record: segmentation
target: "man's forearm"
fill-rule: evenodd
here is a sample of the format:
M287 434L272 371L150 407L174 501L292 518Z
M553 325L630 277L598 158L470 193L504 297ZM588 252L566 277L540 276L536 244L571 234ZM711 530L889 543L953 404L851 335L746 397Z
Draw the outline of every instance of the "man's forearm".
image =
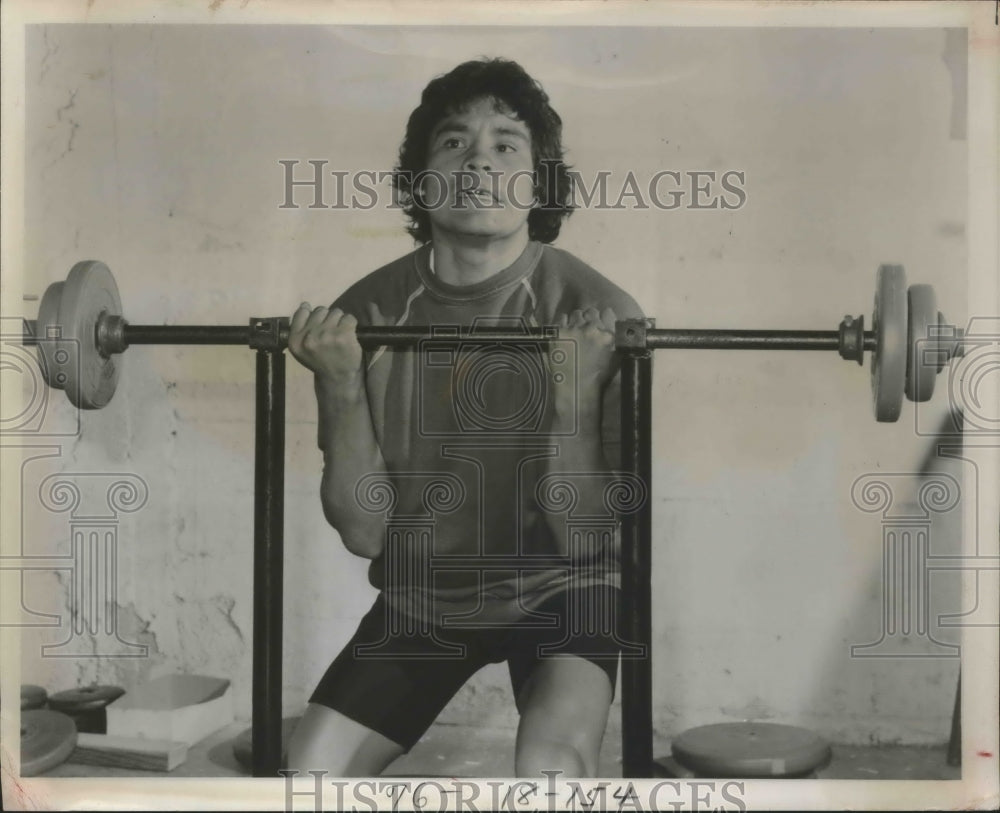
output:
M357 481L365 475L385 473L386 465L376 438L370 412L360 378L351 385L337 384L318 375L315 379L319 424L319 445L323 454L324 466L321 484L321 500L326 519L338 532L349 551L366 558L374 558L382 551L384 544L384 520L382 516L365 511L358 502L355 492Z
M559 452L557 456L544 459L546 474L558 480L560 475L566 475L566 480L572 483L578 495L577 512L598 515L608 510L604 504L605 490L611 478L611 469L603 451L601 429L601 415L598 398L593 408L576 408L573 404L564 409L557 409L553 425L553 436L557 441ZM548 523L559 541L561 549L569 553L569 542L565 514L548 513Z

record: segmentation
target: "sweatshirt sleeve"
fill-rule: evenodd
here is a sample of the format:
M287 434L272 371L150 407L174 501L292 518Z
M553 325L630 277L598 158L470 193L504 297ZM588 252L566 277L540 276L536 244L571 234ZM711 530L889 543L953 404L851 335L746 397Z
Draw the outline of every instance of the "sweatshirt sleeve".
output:
M607 385L603 395L602 406L602 445L606 459L613 470L620 470L622 466L621 425L621 375L620 370ZM643 318L644 314L636 302L623 291L617 302L610 304L619 320L637 318Z

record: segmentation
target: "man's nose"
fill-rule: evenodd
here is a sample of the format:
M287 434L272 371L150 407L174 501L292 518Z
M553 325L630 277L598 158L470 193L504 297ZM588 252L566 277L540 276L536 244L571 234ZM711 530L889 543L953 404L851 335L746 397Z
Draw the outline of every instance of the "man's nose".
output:
M477 142L471 145L465 163L465 169L473 171L487 171L491 170L490 159L488 153L483 146Z

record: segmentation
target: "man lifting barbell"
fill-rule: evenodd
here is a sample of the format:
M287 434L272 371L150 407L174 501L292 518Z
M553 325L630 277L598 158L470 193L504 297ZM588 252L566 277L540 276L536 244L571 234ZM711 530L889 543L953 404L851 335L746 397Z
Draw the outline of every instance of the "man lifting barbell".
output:
M569 180L562 162L561 125L544 92L516 63L500 60L467 62L431 82L409 122L394 182L421 248L359 281L329 308L302 305L291 320L288 350L314 373L324 465L321 490L324 512L350 551L372 560L368 578L381 592L352 639L322 678L289 747L289 767L341 775L375 775L415 744L457 690L485 663L507 661L520 718L514 764L522 777L556 769L570 776L594 776L616 678L619 647L610 628L572 637L566 617L568 606L617 607L617 572L613 557L603 556L540 568L530 558L569 556L565 519L542 510L534 492L544 476L584 472L598 475L580 497L584 511L597 514L612 467L618 468L618 407L614 379L614 326L616 319L642 316L631 297L573 256L552 246L568 209ZM399 514L420 511L421 491L406 486L412 473L454 476L466 497L452 513L436 517L433 554L468 557L467 570L432 570L429 583L410 579L387 583L402 563L388 561L385 519L360 505L355 491L361 476L387 474L399 490ZM560 336L543 346L455 348L456 354L438 366L431 353L387 350L364 354L354 334L357 325L558 326ZM394 631L393 612L427 624L423 636ZM540 648L572 638L559 657L540 654ZM386 645L367 658L357 647ZM556 626L538 626L545 613L558 620Z
M398 176L421 248L356 284L327 311L300 308L291 336L286 318L251 319L245 326L130 325L123 317L115 279L103 262L83 261L45 292L36 321L26 321L24 342L37 345L44 379L81 408L102 408L114 396L123 354L131 344L248 345L258 351L254 601L254 774L272 776L280 760L281 613L284 345L315 367L324 466L323 504L350 549L373 558L372 579L383 595L358 631L395 651L403 683L416 679L409 662L400 664L398 648L435 641L451 661L454 648L432 622L437 609L480 622L511 624L503 609L556 619L587 609L613 607L617 572L603 542L573 551L554 505L572 489L580 506L623 508L608 498L608 464L617 465L618 392L627 397L625 472L648 493L651 473L636 451L650 444L649 419L631 408L649 399L651 367L631 363L658 348L833 350L860 364L869 351L875 416L880 422L898 420L903 399L928 400L943 364L963 351L961 332L944 323L930 286L909 286L899 265L879 268L871 331L860 317L846 317L836 331L654 329L628 297L575 258L550 246L565 215L564 176L540 159L561 155L558 120L533 82L510 63L486 62L463 69L515 74L528 94L509 100L501 86L471 84L456 96L448 82L431 85L404 148ZM447 630L482 663L508 655L523 717L517 769L530 774L547 765L574 773L592 772L614 681L617 640L614 634L568 643L585 652L542 663L534 647L552 642L527 625L485 650L478 628ZM420 687L417 718L385 715L372 728L322 704L346 686L343 656L322 683L292 749L292 765L318 764L353 773L374 772L423 726L470 671L431 672ZM650 662L626 660L622 673L623 770L627 776L647 776L651 762ZM620 513L623 520L621 613L625 641L650 646L635 630L648 629L651 610L634 563L649 560L649 518ZM564 673L574 673L573 686L595 701L560 731L561 701L577 700L573 689L561 691ZM414 507L433 516L439 533L428 551L419 523L401 523ZM486 499L472 502L463 465L480 469ZM503 479L518 462L526 462L519 503ZM496 185L495 176L522 182L537 168L532 188ZM405 187L405 180L440 165L421 187ZM626 376L621 388L609 377L620 360ZM483 547L464 557L470 529ZM589 587L575 603L572 575ZM600 391L602 424L597 431L594 404ZM515 207L526 195L537 197L530 208ZM410 727L387 738L388 726ZM427 574L431 558L443 572ZM363 708L349 697L340 707ZM609 327L616 320L612 357ZM549 581L553 570L571 575ZM388 556L382 542L403 556Z

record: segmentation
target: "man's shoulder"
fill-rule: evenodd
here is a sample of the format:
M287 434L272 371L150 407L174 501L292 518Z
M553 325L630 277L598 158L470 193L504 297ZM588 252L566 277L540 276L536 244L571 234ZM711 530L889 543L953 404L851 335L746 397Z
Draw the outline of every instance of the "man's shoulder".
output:
M642 318L643 312L632 296L591 266L568 251L546 244L535 275L535 281L547 305L557 313L591 307L602 309L609 307L614 310L619 319L632 318Z
M415 259L418 249L393 260L371 272L352 284L337 299L333 304L355 315L362 321L362 314L367 313L367 305L371 303L378 304L383 314L390 316L396 309L396 305L404 307L407 299L419 284L419 276L416 269Z

